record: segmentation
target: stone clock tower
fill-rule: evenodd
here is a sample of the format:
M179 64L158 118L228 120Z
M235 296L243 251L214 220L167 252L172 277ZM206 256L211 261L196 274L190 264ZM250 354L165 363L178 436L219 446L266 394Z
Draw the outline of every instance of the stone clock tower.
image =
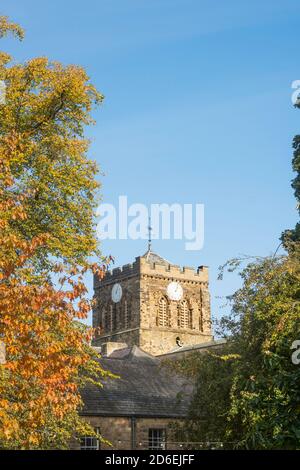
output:
M196 271L191 268L173 265L149 249L143 256L136 258L135 262L107 273L103 280L94 277L94 285L96 304L93 314L93 326L98 329L98 335L94 341L94 346L100 346L104 343L112 342L125 343L129 346L137 345L145 351L154 355L159 355L178 349L183 346L190 346L212 340L211 332L210 301L208 283L208 267L200 266Z

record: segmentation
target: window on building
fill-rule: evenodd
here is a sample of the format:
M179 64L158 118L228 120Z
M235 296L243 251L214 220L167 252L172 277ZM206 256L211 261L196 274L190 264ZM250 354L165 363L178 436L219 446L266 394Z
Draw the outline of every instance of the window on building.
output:
M127 300L124 300L124 328L127 329L129 327L130 323L129 312L129 308Z
M101 313L100 328L102 330L101 333L106 332L108 327L108 306L104 306Z
M112 320L112 330L115 331L117 330L117 319L118 321L117 316L118 316L117 313L117 304L115 304L113 305Z
M164 297L163 297L159 300L158 317L158 323L157 321L158 326L168 327L170 326L169 311L168 306L168 302L166 298Z
M203 315L201 306L199 306L199 329L202 333L203 331Z
M199 329L202 333L203 331L203 294L201 289L200 292L200 300L198 305L199 313Z
M190 308L187 300L183 300L178 306L178 327L185 329L192 328L192 312Z
M149 450L165 450L166 448L166 430L164 429L160 429L150 428L148 434L149 438L148 440L148 444Z
M199 320L199 331L202 332L203 332L203 322L202 313L200 313Z
M113 305L110 305L109 314L109 330L112 331L113 329Z
M83 450L99 450L100 448L100 441L97 437L91 436L83 436L80 441L80 449ZM95 428L95 430L96 434L100 434L100 430L99 428Z

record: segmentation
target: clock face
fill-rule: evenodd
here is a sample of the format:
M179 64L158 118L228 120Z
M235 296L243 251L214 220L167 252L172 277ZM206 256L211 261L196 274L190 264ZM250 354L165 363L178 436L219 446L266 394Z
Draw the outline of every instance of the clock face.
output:
M112 300L114 303L118 303L121 299L122 295L122 288L120 284L118 283L117 283L113 285L111 294Z
M183 295L183 290L181 286L178 282L172 281L167 287L167 294L170 300L178 301L181 300L181 299Z

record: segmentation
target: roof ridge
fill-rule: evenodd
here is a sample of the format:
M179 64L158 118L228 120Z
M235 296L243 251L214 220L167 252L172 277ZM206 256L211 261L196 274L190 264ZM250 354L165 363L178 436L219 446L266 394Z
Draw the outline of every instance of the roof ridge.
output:
M129 354L128 354L127 358L133 360L137 358L140 360L145 360L154 364L155 364L159 362L157 358L149 353L145 351L136 345L134 345L130 350Z
M146 258L147 261L150 262L166 265L172 265L172 263L167 260L160 255L151 250L148 249L141 257L142 258Z

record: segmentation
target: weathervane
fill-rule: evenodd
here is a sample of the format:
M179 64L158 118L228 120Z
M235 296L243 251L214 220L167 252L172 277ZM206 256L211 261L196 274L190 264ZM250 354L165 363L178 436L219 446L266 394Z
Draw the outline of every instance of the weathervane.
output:
M148 226L148 252L152 251L151 250L152 237L151 236L152 229L151 224L151 217L149 217Z

